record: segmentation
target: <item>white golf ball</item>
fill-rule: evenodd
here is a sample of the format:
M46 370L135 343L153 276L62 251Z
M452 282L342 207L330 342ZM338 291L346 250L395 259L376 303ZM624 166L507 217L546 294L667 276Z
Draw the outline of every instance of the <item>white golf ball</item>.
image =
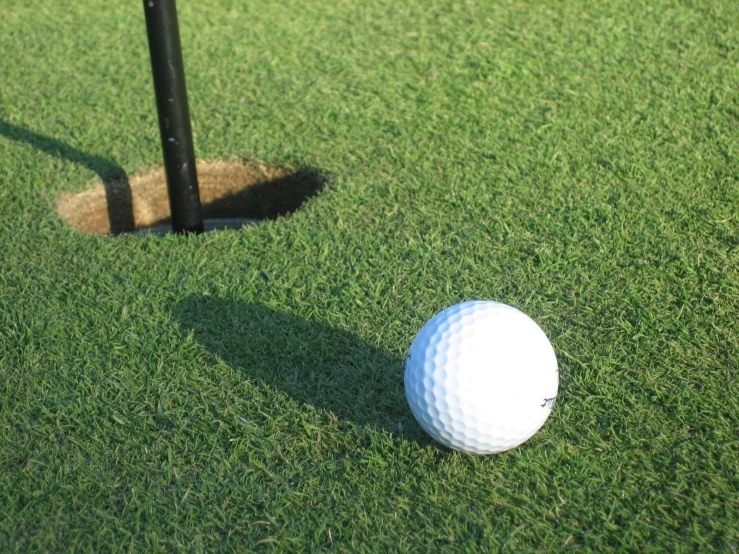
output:
M437 314L423 326L412 343L405 366L404 381L406 396L413 414L425 431L436 440L451 449L479 454L499 453L520 445L536 433L546 421L556 401L559 379L556 356L546 335L530 317L513 307L495 301L469 301L450 307Z

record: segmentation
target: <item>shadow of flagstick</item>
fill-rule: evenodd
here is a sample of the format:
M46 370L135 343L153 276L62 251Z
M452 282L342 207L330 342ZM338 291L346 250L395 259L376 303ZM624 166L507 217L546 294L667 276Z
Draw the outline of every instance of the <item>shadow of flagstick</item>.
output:
M425 445L436 445L415 421L406 400L403 385L403 361L384 350L373 346L345 331L288 313L279 311L257 304L210 296L191 295L181 300L173 309L173 319L184 334L192 333L200 345L240 373L247 380L253 380L285 393L294 400L360 426L368 425L387 433L400 434L406 439Z
M132 195L127 175L121 166L114 161L104 157L83 152L57 139L40 134L21 126L15 125L0 119L0 134L11 140L27 144L46 154L78 164L95 172L103 182L106 196L106 203L111 232L114 235L134 230L134 217Z

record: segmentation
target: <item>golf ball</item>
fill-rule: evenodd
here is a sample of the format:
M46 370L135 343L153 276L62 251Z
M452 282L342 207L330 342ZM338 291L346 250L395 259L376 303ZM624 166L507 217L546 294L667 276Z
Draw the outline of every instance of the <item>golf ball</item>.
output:
M559 379L556 356L546 335L532 319L517 309L502 303L491 301L469 301L447 308L436 315L423 326L412 343L405 365L404 382L406 396L413 414L423 429L436 440L451 449L479 454L499 453L520 445L536 433L546 421L556 401Z

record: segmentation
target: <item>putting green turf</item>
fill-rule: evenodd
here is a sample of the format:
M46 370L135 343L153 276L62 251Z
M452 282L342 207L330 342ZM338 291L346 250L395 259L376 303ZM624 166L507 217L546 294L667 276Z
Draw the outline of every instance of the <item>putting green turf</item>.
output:
M0 551L459 551L595 551L736 552L739 547L739 357L736 319L739 303L739 3L729 0L584 1L324 0L180 2L179 13L197 155L204 159L249 159L321 170L331 182L298 213L248 229L188 237L100 237L72 231L53 209L61 194L88 189L96 175L134 174L160 162L160 148L141 3L4 1L0 28ZM415 332L435 311L473 297L501 300L530 314L550 336L561 366L560 398L546 426L524 446L499 456L475 457L438 449L421 431L407 408L402 387L402 361Z

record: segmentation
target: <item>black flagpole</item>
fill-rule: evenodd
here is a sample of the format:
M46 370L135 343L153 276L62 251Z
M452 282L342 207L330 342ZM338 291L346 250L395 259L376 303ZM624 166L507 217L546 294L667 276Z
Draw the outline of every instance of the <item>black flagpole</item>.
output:
M164 161L171 211L173 232L178 233L203 233L203 221L191 128L175 0L144 0L147 30Z

